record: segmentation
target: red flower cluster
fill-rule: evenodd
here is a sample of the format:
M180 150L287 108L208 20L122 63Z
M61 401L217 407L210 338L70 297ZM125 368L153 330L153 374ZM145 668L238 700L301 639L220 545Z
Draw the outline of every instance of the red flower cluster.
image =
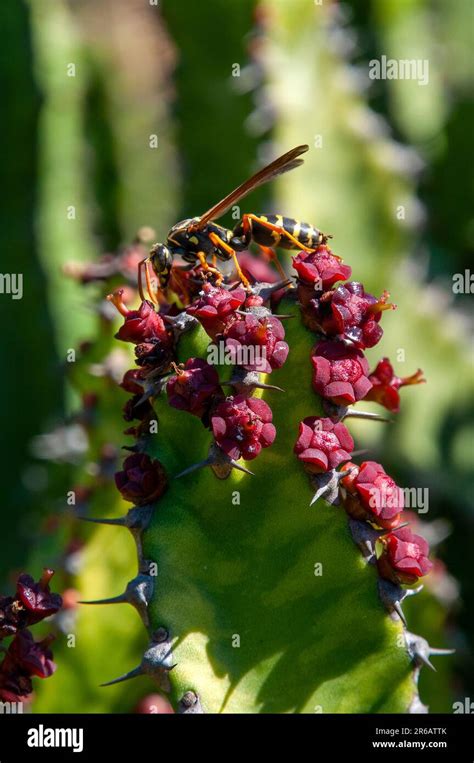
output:
M191 358L186 361L184 368L176 368L176 374L170 378L167 384L167 392L169 404L176 409L187 411L195 416L202 417L206 412L215 397L223 397L222 389L219 384L219 379L216 369L205 361L199 358Z
M146 377L144 369L131 369L126 372L120 385L124 389L132 394L132 397L128 399L123 408L123 418L129 422L136 420L144 421L150 417L153 412L153 408L148 398L144 398L144 386Z
M123 465L123 469L115 474L115 482L124 499L136 505L145 505L156 501L163 493L167 486L167 477L163 466L158 460L150 458L147 454L135 453L126 458Z
M123 379L120 385L123 389L135 395L143 395L143 386L144 376L143 369L129 369L124 375Z
M423 372L419 368L412 376L402 378L395 375L393 368L388 358L383 358L378 364L375 369L369 376L372 387L367 394L365 400L374 401L385 407L390 411L395 413L399 411L400 405L400 398L398 390L404 386L417 384L425 382L423 376Z
M0 701L15 702L27 700L33 689L31 679L34 675L45 679L52 675L56 669L51 649L48 647L55 636L50 635L41 641L35 642L31 633L27 630L23 630L18 633L10 644L0 667Z
M332 422L330 418L307 417L300 423L298 438L293 450L297 455L298 459L304 463L309 471L318 473L334 469L342 463L350 459L354 445L353 440L344 424Z
M17 702L27 700L32 692L31 677L36 676L45 678L51 675L56 667L52 660L53 656L49 646L54 637L51 635L36 643L28 627L58 612L62 605L62 597L50 591L49 583L54 573L51 569L45 569L39 581L35 582L30 575L22 574L18 577L15 596L0 597L0 641L9 636L14 636L0 665L0 701Z
M387 302L388 295L385 291L380 300L365 291L361 283L347 281L335 288L336 281L349 279L352 270L334 255L327 246L323 245L311 252L300 252L293 260L293 265L298 274L298 295L302 309L303 319L308 328L325 336L316 346L312 358L313 370L313 387L319 395L337 405L348 405L365 398L372 388L367 361L362 351L368 347L373 347L380 339L383 333L379 323L383 311L394 306Z
M293 259L293 266L298 274L298 296L302 307L303 321L312 330L321 332L329 338L337 338L346 339L360 349L374 346L380 339L383 333L379 323L383 311L394 306L387 302L388 295L385 291L380 300L366 292L361 283L348 281L334 289L335 283L340 280L346 281L351 275L351 268L345 265L324 245L311 252L302 252Z
M123 410L123 418L128 422L136 420L142 423L127 430L126 434L140 435L153 413L150 390L153 384L147 384L147 378L154 378L157 373L166 373L172 361L174 345L173 333L168 330L161 314L156 311L152 303L148 301L142 301L137 311L128 309L123 300L124 290L120 288L106 298L111 301L125 320L116 335L117 339L134 344L137 368L126 371L120 386L132 395L125 404ZM169 307L163 307L164 312Z
M404 497L402 489L397 486L392 478L386 474L383 466L373 461L367 461L362 463L360 467L352 463L347 463L345 469L351 469L351 473L342 480L342 484L345 489L345 493L343 497L343 502L347 512L353 517L360 520L369 520L386 529L393 529L400 523L400 514L404 507Z
M124 323L116 334L116 338L122 341L130 342L136 345L135 352L138 365L149 367L162 365L169 361L173 346L173 338L168 331L160 314L156 312L151 302L143 301L138 310L129 310L123 300L123 288L108 296L108 300L112 302L124 318Z
M382 312L395 306L387 302L388 293L384 292L380 299L366 292L361 283L347 281L352 271L324 245L311 252L302 252L293 258L293 265L298 275L298 296L305 325L320 336L311 355L313 369L312 388L325 400L343 409L363 399L379 402L391 411L399 411L399 387L424 381L421 370L406 378L396 377L388 359L384 358L371 374L363 350L375 346L382 337L383 331L379 324ZM360 466L350 462L354 442L345 426L330 419L311 417L300 423L299 435L294 450L307 469L317 475L318 495L326 495L332 504L340 497L347 512L352 517L392 532L383 537L384 550L378 561L380 575L394 582L412 583L430 569L431 564L427 558L428 546L424 540L399 527L404 504L404 494L380 464L368 460ZM347 476L327 475L342 464ZM338 281L346 282L336 287Z
M240 395L233 397L228 397L217 406L211 418L211 427L217 444L231 459L237 459L252 460L258 456L262 449L270 446L275 439L276 431L272 421L272 412L270 408L264 401L252 397L248 398Z
M199 296L187 309L187 313L198 319L212 340L224 342L226 356L232 364L250 373L254 372L269 373L283 365L287 357L289 348L284 340L285 332L282 323L264 307L265 301L271 297L247 292L242 288L229 289L205 283ZM178 373L168 384L169 402L174 405L202 417L205 424L210 416L210 425L217 446L232 460L240 459L251 460L257 457L263 448L270 446L275 438L276 430L272 423L272 412L268 405L259 399L242 395L223 398L217 375L207 369L204 376L201 360L196 370L196 388L188 377L182 381ZM186 364L184 374L189 369Z
M147 342L159 341L167 347L170 343L170 337L167 332L162 318L155 310L151 302L147 301L142 302L138 310L129 310L126 306L122 299L123 291L120 289L113 294L109 296L109 300L113 303L124 318L124 323L115 336L119 340L136 344Z
M313 251L303 251L293 258L293 266L297 272L299 279L299 286L305 287L298 292L303 305L305 301L304 296L314 296L314 292L321 292L326 290L332 288L337 281L350 279L352 271L351 267L343 264L340 258L334 255L327 245L322 245Z
M34 675L43 678L49 677L55 670L55 666L52 660L52 653L48 645L54 640L54 636L49 636L39 642L35 642L32 635L27 629L17 634L11 643L6 653L5 662L10 666L16 669L21 669L27 671L30 675Z
M17 595L28 614L28 624L31 625L55 613L61 608L62 602L61 596L50 591L49 583L55 572L50 569L45 569L39 581L36 583L30 575L26 574L20 575L17 582Z
M387 300L388 296L386 291L378 301L373 295L365 292L363 285L357 282L349 282L332 290L324 292L319 298L313 298L309 304L312 328L321 331L327 336L336 337L350 341L360 349L370 348L376 345L383 335L383 331L379 324L380 319L383 311L393 307Z
M349 346L339 340L330 341L322 340L316 346L311 360L313 367L313 388L320 395L338 405L348 405L364 398L372 386L368 378L369 369L367 361L363 353L354 346Z
M285 333L282 323L276 318L270 315L262 317L250 313L240 317L225 328L224 335L226 339L226 348L230 353L233 363L240 365L246 370L267 373L279 368L283 365L287 357L289 349L287 344L283 341Z
M434 564L428 559L429 549L427 541L419 535L414 535L408 527L403 527L388 534L382 538L383 551L377 562L378 571L382 577L395 583L410 584L416 583L419 577L426 575L431 569Z
M57 612L62 606L62 597L50 591L49 582L54 574L53 570L45 569L39 581L35 582L31 575L21 574L18 578L16 586L16 595L12 597L0 597L0 639L16 634L20 630L32 625Z
M248 291L242 288L225 288L205 281L197 297L181 312L181 319L187 314L197 319L213 341L222 341L227 359L243 372L248 372L248 395L225 397L215 368L200 358L189 358L185 364L177 365L173 360L173 335L151 302L143 301L138 310L128 310L123 299L123 290L119 290L108 297L124 318L124 323L116 335L119 340L134 342L138 369L130 369L124 376L121 386L133 396L125 404L123 414L126 421L140 420L140 424L125 431L138 438L147 432L146 423L153 414L152 397L165 387L170 405L200 418L213 432L216 446L231 459L252 459L273 442L275 435L271 411L267 404L248 396L258 384L258 372L269 373L283 365L288 353L283 325L264 304L275 295L272 289ZM152 503L160 497L167 484L162 464L136 453L126 459L123 468L115 476L116 485L125 499L139 505ZM181 284L177 292L182 294L185 304L192 296L190 283L176 271L175 280ZM168 323L172 325L177 305L166 305L162 299L161 312L168 314ZM175 318L173 328L174 335L186 323ZM167 378L171 366L175 372ZM234 379L240 378L237 370Z
M224 333L225 329L229 327L237 318L235 311L243 305L246 299L246 293L244 289L240 288L229 290L220 287L214 286L209 283L205 283L199 297L192 305L187 308L187 312L198 319L209 336L214 340Z

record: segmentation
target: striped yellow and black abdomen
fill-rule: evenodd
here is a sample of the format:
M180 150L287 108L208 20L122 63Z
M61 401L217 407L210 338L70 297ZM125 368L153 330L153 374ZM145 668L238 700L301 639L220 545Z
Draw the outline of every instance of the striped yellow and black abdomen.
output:
M298 221L292 218L285 217L281 215L258 215L258 220L252 219L251 223L252 227L252 237L255 242L264 246L276 247L293 250L297 248L293 242L285 236L285 232L290 234L295 238L305 247L312 249L317 247L323 241L323 234L309 223ZM266 226L265 222L278 227L282 232L273 230Z

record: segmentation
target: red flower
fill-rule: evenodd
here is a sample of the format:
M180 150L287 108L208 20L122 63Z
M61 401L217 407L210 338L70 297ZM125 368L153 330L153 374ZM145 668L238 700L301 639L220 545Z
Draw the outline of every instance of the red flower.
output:
M150 341L140 343L135 346L135 355L137 365L145 367L144 370L151 366L153 370L165 370L169 364L171 353L170 354L171 346L163 344L160 340L156 339Z
M50 643L54 640L54 636L51 635L39 642L35 642L31 633L27 630L23 630L18 633L10 644L0 668L0 675L12 679L15 674L21 676L30 677L34 675L43 678L49 677L54 673L56 666L52 659L53 657L52 652L49 647ZM0 684L3 682L0 677Z
M142 400L143 396L143 390L141 394L137 394L128 400L123 407L123 417L125 421L130 422L135 420L144 421L153 411L153 407L148 399Z
M114 293L108 296L109 301L113 302L117 309L124 316L124 323L115 336L120 340L136 344L140 344L148 342L159 343L164 347L170 347L172 343L172 339L168 333L162 318L155 310L151 302L147 301L143 301L138 310L129 310L124 303L122 299L123 290L119 289Z
M144 390L143 385L144 377L142 369L129 369L124 375L123 379L119 386L128 392L133 394L142 396Z
M3 675L0 671L0 701L14 703L28 701L33 690L31 679L23 676L11 675Z
M395 308L391 303L387 303L388 293L386 292L378 299L365 291L363 285L358 282L351 282L339 286L334 292L332 297L331 306L335 326L339 334L350 340L357 346L362 349L375 346L383 334L383 330L378 326L383 310Z
M373 385L366 397L366 400L377 402L392 412L398 412L400 407L400 398L398 390L404 386L417 384L425 382L423 376L423 372L419 368L412 376L402 378L395 375L389 359L385 357L378 364L373 372L369 375L369 379Z
M416 583L419 577L426 575L432 567L432 562L428 559L429 547L425 539L420 536L413 534L409 528L405 527L387 534L382 540L384 547L383 552L377 561L378 572L382 577L396 583L411 584Z
M368 378L368 364L366 358L360 350L339 340L331 341L322 340L316 346L311 361L314 369L313 380L313 389L323 397L330 400L339 405L349 405L365 397L372 386Z
M176 374L170 378L167 384L167 392L169 404L175 408L187 411L201 418L208 408L212 398L216 395L224 396L219 383L218 373L215 368L205 361L199 358L189 358L183 369L176 369Z
M313 291L324 291L331 288L338 281L350 278L352 271L350 266L342 264L340 258L334 255L326 245L322 245L314 251L303 251L293 258L293 266L297 272L300 282L311 287Z
M258 294L249 293L246 298L245 302L243 306L245 309L249 309L257 307L264 307L264 301L263 297Z
M270 407L263 401L257 398L249 398L239 395L234 397L228 397L218 405L211 419L212 432L219 447L232 459L244 458L246 460L251 460L257 457L263 448L270 446L275 439L276 431L272 421L272 413Z
M250 313L241 317L230 325L225 332L226 342L226 349L230 352L233 363L241 366L248 371L258 371L264 373L269 373L274 369L280 368L286 360L289 349L287 344L283 341L285 334L283 326L279 320L272 316L259 317Z
M337 336L351 341L359 348L373 347L379 341L383 334L379 322L383 311L393 307L390 303L386 303L389 294L385 292L379 300L372 295L365 292L362 284L355 282L349 282L338 287L334 290L325 292L319 299L313 297L306 308L307 324L311 319L313 330L318 328L329 336Z
M335 468L341 463L350 459L354 444L352 437L343 423L334 424L329 418L307 417L299 426L299 435L294 450L299 460L303 461L311 472L325 472Z
M162 495L167 485L166 473L161 463L155 459L151 459L147 454L135 453L125 459L122 471L115 473L115 482L124 499L138 505L142 505L154 502Z
M356 519L374 521L381 527L387 529L393 529L399 524L400 514L404 507L404 497L402 489L398 487L394 481L385 471L382 465L372 461L366 461L359 467L352 463L348 463L345 468L352 469L352 473L343 479L342 483L347 492L344 498L344 505L348 513Z
M21 574L18 579L17 584L17 595L28 613L28 625L33 624L57 612L62 607L62 599L59 594L51 593L49 583L54 574L54 570L48 569L44 569L43 574L37 584L29 574Z
M143 399L145 388L145 374L144 369L130 369L126 372L120 385L123 389L129 392L133 395L125 404L123 408L123 417L125 421L143 420L152 413L153 409L149 399Z
M7 637L15 634L20 627L26 625L25 611L23 608L18 609L16 597L9 596L7 597L0 597L0 640Z
M238 288L230 291L220 287L213 286L209 283L205 283L199 297L192 305L187 308L187 312L198 319L210 337L214 339L224 331L237 317L235 311L241 307L245 301L247 295L244 289Z
M55 571L46 568L41 578L37 584L32 577L26 574L21 574L17 581L15 596L4 597L0 598L0 640L16 634L20 630L38 622L55 613L62 607L62 596L50 592L49 582Z

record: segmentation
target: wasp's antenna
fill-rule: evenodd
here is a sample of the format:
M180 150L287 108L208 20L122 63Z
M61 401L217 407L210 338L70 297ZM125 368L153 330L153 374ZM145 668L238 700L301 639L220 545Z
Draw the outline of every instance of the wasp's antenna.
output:
M146 258L138 264L137 286L138 286L139 295L142 302L145 301L145 298L143 290L142 274L142 270L146 262Z
M145 269L145 276L148 294L152 303L156 305L159 304L159 300L157 298L153 289L149 271L150 259L151 258L147 258L143 261Z

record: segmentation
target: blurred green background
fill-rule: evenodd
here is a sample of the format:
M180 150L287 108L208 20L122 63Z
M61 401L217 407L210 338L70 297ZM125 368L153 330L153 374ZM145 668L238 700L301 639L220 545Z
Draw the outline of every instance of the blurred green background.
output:
M43 563L60 570L58 584L79 589L88 599L118 593L133 573L133 550L123 536L80 528L67 508L66 491L97 478L97 461L106 446L121 444L123 394L96 367L111 353L113 328L99 314L103 289L95 283L85 287L61 273L65 262L89 262L131 241L140 225L152 225L162 240L175 220L202 212L274 154L306 141L311 149L303 168L258 191L242 203L242 211L273 211L308 220L333 235L333 250L353 266L353 276L376 294L387 287L399 309L384 318L384 341L368 354L372 367L382 355L390 355L402 377L422 367L429 384L402 393L402 412L389 429L360 424L353 427L356 438L404 486L429 488L428 524L441 563L421 595L407 604L409 626L436 646L455 646L456 656L443 661L436 676L422 674L421 695L432 711L451 712L453 700L474 695L473 659L474 579L472 574L474 421L470 293L453 294L453 275L470 268L474 239L472 164L473 6L471 0L352 0L342 3L289 0L160 0L158 6L146 0L3 0L0 11L4 33L0 69L4 116L0 123L4 185L0 225L2 273L23 273L23 300L0 295L3 359L0 387L3 401L2 449L3 535L0 576L7 588L20 568L36 574ZM118 654L125 667L136 664L144 636L134 612L81 611L76 648L70 650L60 632L55 653L60 668L54 677L38 686L34 709L50 711L127 711L149 688L148 684L99 691L96 684L117 673ZM412 80L369 80L369 60L392 58L428 60L430 81L423 86ZM96 497L97 514L125 512L110 485L113 466L102 469ZM76 416L86 391L98 393L101 403L93 422ZM67 351L95 339L75 371L68 370Z

